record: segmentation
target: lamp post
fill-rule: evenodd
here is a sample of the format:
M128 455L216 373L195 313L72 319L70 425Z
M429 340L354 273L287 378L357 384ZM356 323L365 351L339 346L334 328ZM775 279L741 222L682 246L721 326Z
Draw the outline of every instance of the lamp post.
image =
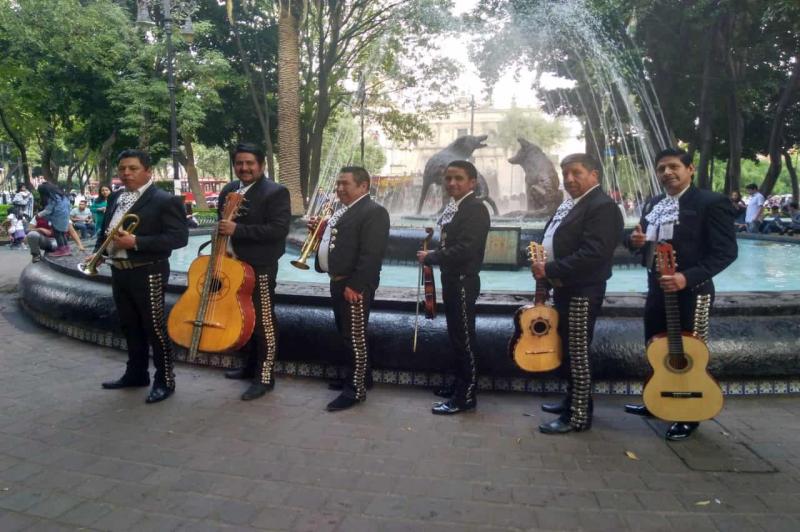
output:
M162 11L164 32L166 36L167 62L167 85L170 103L170 147L173 169L173 186L175 195L181 195L180 165L178 158L177 119L175 96L174 63L174 50L172 40L172 26L173 20L171 0L162 0ZM155 22L151 19L148 7L149 0L137 0L137 17L136 22L138 26L145 29L155 26ZM187 12L185 23L181 29L181 35L190 43L193 35L192 20ZM194 2L189 2L187 11L191 12L194 8Z

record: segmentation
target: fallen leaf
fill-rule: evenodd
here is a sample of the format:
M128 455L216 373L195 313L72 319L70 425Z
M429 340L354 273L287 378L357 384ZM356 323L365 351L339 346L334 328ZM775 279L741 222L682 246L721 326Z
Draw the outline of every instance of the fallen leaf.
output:
M519 438L516 438L516 444L520 444L521 442L521 438L517 437Z
M709 500L702 500L704 501L699 501L694 504L697 506L705 506L709 505L711 501Z
M633 452L628 450L624 452L628 458L632 460L640 460L639 457Z

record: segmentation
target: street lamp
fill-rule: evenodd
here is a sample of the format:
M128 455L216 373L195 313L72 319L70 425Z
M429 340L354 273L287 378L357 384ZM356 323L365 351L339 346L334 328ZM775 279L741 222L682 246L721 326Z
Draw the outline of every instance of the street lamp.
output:
M177 128L177 121L175 97L174 62L174 50L172 42L172 27L173 17L172 13L173 7L170 0L162 0L162 11L164 32L166 36L167 60L167 84L170 102L170 149L172 158L174 195L181 195L181 185L178 155ZM191 42L193 35L193 28L190 14L194 9L194 1L183 2L179 1L175 7L184 12L186 16L185 22L181 29L181 34L187 42ZM148 9L149 0L138 0L136 24L141 28L147 29L155 26Z

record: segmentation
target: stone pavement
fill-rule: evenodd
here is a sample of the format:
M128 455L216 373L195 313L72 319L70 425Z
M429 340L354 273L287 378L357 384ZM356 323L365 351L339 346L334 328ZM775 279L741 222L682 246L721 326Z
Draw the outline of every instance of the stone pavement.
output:
M125 360L121 352L61 337L32 323L20 312L13 292L16 276L29 259L23 253L0 250L0 338L0 532L23 530L337 530L341 531L444 530L800 530L800 397L729 398L717 422L703 423L694 441L668 445L647 421L622 414L623 397L598 397L594 426L589 432L558 437L540 435L534 426L547 417L538 410L543 397L512 393L481 394L478 412L445 419L428 414L433 397L427 390L377 384L366 403L346 412L328 414L322 408L334 395L318 380L279 377L275 391L259 401L241 403L242 383L226 381L218 370L178 365L176 396L161 404L144 405L145 390L103 391L99 382L120 375Z

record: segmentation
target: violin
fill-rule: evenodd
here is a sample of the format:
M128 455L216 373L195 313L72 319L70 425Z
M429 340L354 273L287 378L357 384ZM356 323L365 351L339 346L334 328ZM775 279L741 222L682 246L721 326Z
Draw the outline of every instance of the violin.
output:
M432 266L419 264L419 277L417 287L417 300L415 326L412 351L416 352L417 341L419 325L420 305L423 304L424 308L425 318L431 320L435 318L436 314L436 296L435 283ZM434 229L429 227L425 229L427 235L422 243L422 251L427 251L432 239ZM424 290L424 300L420 301L421 290Z
M432 266L428 265L421 265L422 273L422 284L424 292L424 307L426 319L434 319L436 316L436 291L433 270ZM422 250L427 251L432 239L434 230L430 227L425 229L427 235L422 244Z

